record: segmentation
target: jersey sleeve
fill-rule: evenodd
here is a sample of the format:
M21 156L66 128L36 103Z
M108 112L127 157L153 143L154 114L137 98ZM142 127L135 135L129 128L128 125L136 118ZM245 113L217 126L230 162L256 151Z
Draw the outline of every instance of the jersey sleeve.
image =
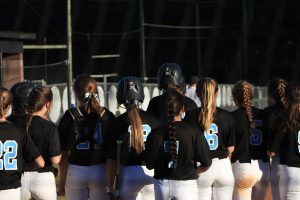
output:
M36 159L37 157L41 155L37 148L32 141L30 136L29 135L27 131L26 130L23 134L23 141L22 148L23 152L22 155L24 160L29 163Z
M62 150L65 151L69 151L71 148L75 143L75 135L71 133L73 133L73 132L72 128L74 123L71 114L67 110L61 119L58 126L58 130L61 147Z
M61 154L60 141L58 131L56 126L54 125L53 125L50 130L48 141L49 142L48 145L48 155L51 157L57 156Z
M227 132L225 137L227 138L225 139L226 143L225 146L228 147L234 146L236 145L235 128L235 123L234 119L230 113L228 113L227 117L226 115L227 123Z
M195 162L200 162L201 164L201 166L208 167L211 165L212 161L210 154L210 150L207 142L204 136L204 133L199 129L195 127L195 144L194 142L195 150Z

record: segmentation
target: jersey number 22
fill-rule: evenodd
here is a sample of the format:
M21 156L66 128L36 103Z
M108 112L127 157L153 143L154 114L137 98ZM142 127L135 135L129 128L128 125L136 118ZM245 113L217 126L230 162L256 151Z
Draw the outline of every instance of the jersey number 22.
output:
M15 140L8 140L3 143L0 140L0 170L17 170L17 158L16 160L17 154L17 150L18 146Z

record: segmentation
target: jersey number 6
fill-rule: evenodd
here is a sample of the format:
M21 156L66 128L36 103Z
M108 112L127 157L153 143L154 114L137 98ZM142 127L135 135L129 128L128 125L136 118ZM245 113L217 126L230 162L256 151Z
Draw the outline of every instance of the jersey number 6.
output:
M216 150L218 147L218 138L217 134L218 132L218 128L216 124L214 123L213 122L210 126L209 132L204 131L205 137L209 146L210 150Z
M15 159L17 155L17 150L18 146L16 142L12 140L8 140L3 144L0 140L0 170L17 170L17 159Z

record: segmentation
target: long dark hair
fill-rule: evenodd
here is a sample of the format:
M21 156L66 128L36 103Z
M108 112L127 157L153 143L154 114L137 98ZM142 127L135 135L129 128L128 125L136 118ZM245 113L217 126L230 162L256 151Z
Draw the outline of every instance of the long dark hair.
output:
M174 121L174 117L178 115L183 107L184 106L183 101L183 97L181 94L174 90L168 90L162 95L164 104L165 114L166 115L168 120L167 122L168 128L169 144L170 158L174 165L175 167L178 160L177 145L177 141L176 137Z
M27 131L30 126L32 118L33 113L41 110L48 102L52 102L53 96L51 89L47 87L43 86L38 86L34 88L33 88L30 93L28 98L28 102L26 112L26 130L27 128Z
M285 95L285 91L288 83L283 79L281 78L274 78L269 80L267 85L268 91L268 96L273 97L277 104L278 103L279 103L285 107L287 107L287 103Z
M0 117L2 118L6 113L5 114L5 109L7 109L10 104L11 106L13 99L13 98L12 94L8 91L9 90L3 87L1 87L0 90Z
M83 74L77 77L75 81L73 86L77 99L80 103L80 104L84 106L85 112L88 114L92 113L101 114L103 113L104 109L100 104L98 93L97 85L95 80L91 77L89 75Z
M249 128L253 129L255 128L255 124L253 118L252 107L251 109L253 96L252 86L250 83L244 80L240 80L242 81L238 81L234 86L232 90L233 99L242 107L244 108L249 125Z
M284 129L287 132L289 132L295 129L297 129L297 131L300 127L300 84L298 83L289 83L286 89L287 107L287 121L286 125Z

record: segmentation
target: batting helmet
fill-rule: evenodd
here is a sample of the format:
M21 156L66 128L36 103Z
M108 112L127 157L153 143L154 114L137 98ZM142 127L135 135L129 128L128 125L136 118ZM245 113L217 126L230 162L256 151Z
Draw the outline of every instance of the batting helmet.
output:
M143 102L144 98L144 95L143 86L140 80L136 77L125 77L121 79L118 84L117 97L117 101L119 105L124 104L125 107L128 108L132 107L136 107L138 102Z
M25 109L27 105L27 101L29 94L34 87L36 87L36 85L32 82L18 82L11 87L10 92L12 93L13 97L13 112L19 113L20 114L25 113Z
M173 84L179 87L183 90L185 90L186 83L181 69L179 65L175 63L164 63L166 64L161 65L158 71L158 72L157 76L159 89L166 89L166 86L169 84Z

